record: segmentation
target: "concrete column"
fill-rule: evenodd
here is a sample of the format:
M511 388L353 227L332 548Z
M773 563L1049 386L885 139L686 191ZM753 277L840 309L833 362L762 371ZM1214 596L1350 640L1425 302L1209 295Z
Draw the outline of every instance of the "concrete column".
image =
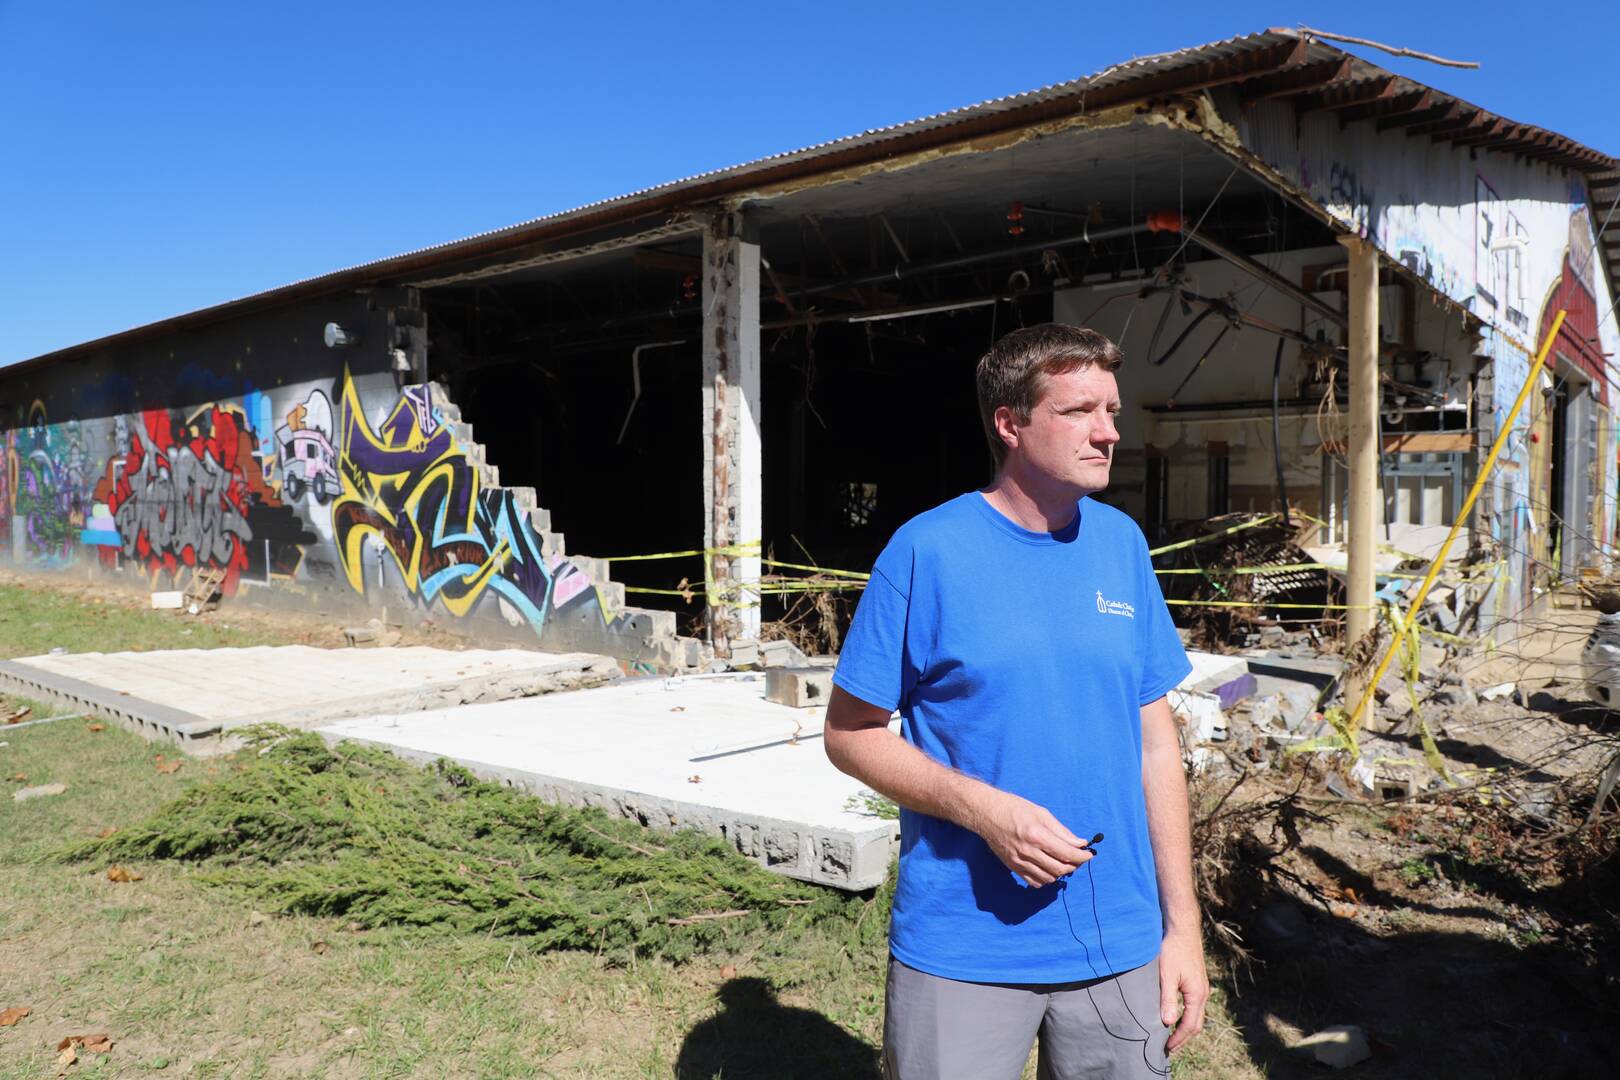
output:
M1381 391L1378 380L1379 306L1377 251L1370 242L1358 237L1339 237L1349 251L1348 326L1347 342L1349 363L1348 524L1347 534L1348 580L1347 645L1359 639L1372 628L1377 613L1370 608L1375 594L1375 567L1380 511L1378 420ZM1367 674L1346 681L1346 708L1353 710L1367 688Z
M702 339L705 547L720 548L762 540L761 365L759 318L759 248L753 230L739 210L714 213L703 233ZM716 604L709 609L710 640L719 656L729 655L732 639L757 637L760 619L758 606L739 607ZM719 599L755 605L757 593L736 587L758 582L761 568L759 556L715 556L712 562L714 580L725 589Z

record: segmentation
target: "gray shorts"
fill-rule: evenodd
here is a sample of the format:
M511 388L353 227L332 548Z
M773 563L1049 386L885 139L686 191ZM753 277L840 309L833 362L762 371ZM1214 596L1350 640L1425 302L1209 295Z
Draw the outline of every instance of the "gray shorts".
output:
M1017 1080L1038 1040L1040 1080L1091 1078L1115 1080L1161 1080L1170 1074L1165 1046L1171 1029L1160 1024L1159 959L1113 977L1061 984L992 984L956 981L920 972L890 957L888 973L884 1041L885 1080Z

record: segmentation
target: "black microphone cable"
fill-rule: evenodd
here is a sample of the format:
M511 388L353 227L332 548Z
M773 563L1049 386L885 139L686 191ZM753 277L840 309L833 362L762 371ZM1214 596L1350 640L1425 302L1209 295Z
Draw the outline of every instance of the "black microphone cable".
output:
M1121 1041L1140 1044L1144 1063L1148 1070L1156 1076L1169 1077L1171 1072L1167 1059L1164 1066L1155 1065L1148 1057L1148 1049L1154 1035L1138 1018L1130 1006L1118 977L1119 973L1115 972L1113 978L1126 1011L1145 1037L1137 1039L1118 1034L1110 1028L1091 992L1091 983L1084 988L1103 1029L1108 1035ZM1097 905L1097 891L1089 859L1084 865L1090 887L1094 921L1098 933L1099 949L1106 965L1113 971L1113 966L1106 953ZM1099 982L1103 978L1093 963L1087 943L1075 933L1066 895L1068 880L1064 879L1058 883L1071 936L1084 950L1088 965ZM1092 847L1103 838L1101 833L1091 843Z

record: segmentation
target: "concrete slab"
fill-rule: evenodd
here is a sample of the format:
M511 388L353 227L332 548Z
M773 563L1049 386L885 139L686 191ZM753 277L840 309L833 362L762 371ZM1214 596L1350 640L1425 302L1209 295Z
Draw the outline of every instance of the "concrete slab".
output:
M546 653L527 650L443 650L417 646L355 650L327 650L304 646L45 655L0 662L0 686L14 693L91 713L125 724L150 737L174 741L195 754L221 753L239 744L228 736L230 729L267 720L307 728L342 717L408 711L522 697L598 685L619 678L619 667L611 658L589 653Z
M763 674L741 673L664 679L633 679L594 690L408 714L345 719L318 728L329 741L349 739L382 747L413 761L451 758L482 777L521 787L555 803L598 807L657 828L693 828L726 839L743 855L788 876L856 891L882 884L898 840L898 823L845 807L865 790L859 782L837 771L827 760L821 739L823 709L796 709L765 700Z
M1193 669L1177 688L1183 691L1213 693L1221 687L1248 673L1249 668L1244 657L1216 654L1194 650L1186 650Z

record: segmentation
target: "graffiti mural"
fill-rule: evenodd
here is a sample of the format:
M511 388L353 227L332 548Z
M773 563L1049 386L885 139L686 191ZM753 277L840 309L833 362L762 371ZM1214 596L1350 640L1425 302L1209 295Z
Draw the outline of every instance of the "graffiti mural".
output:
M88 469L89 457L82 428L77 421L55 426L47 424L43 407L36 402L27 427L14 433L7 455L7 482L11 521L9 531L19 534L12 539L13 551L24 560L51 568L70 564L89 509Z
M342 492L332 506L332 525L339 558L351 587L364 593L368 542L380 562L386 551L410 592L427 605L440 600L451 614L464 617L486 594L496 594L517 617L538 632L543 626L551 599L553 575L543 557L541 539L509 491L483 487L478 472L448 426L435 413L425 390L414 388L403 393L385 420L375 428L368 422L352 382L346 378L336 419Z
M0 557L12 557L12 531L11 526L14 509L13 494L15 489L16 465L14 449L15 433L11 431L0 432Z
M244 574L262 580L271 572L292 573L301 555L300 544L315 540L278 497L264 475L254 451L256 441L242 411L212 404L187 415L155 409L114 423L118 452L107 461L106 471L96 489L96 525L84 539L108 550L116 544L125 558L135 560L154 577L179 575L184 568L211 567L224 570L224 594L234 595Z
M279 450L278 459L285 497L295 504L309 495L323 507L342 491L337 466L337 455L331 440L333 432L333 413L329 399L323 391L316 389L287 415L286 422L276 431Z
M154 409L49 423L43 403L24 411L24 422L0 431L0 560L35 569L59 569L88 563L114 573L136 573L144 590L182 589L198 567L222 570L221 593L231 598L252 587L283 586L318 603L320 595L344 605L394 603L397 597L458 617L476 617L556 645L644 655L650 624L646 614L611 602L585 566L547 550L525 499L486 483L481 450L462 439L426 386L398 387L389 376L354 379L254 390L181 409Z

